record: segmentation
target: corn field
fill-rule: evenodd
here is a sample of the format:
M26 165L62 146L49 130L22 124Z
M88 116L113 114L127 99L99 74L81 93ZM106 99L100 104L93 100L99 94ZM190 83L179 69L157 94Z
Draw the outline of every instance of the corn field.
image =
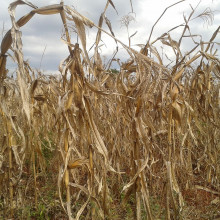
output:
M9 9L12 27L5 35L1 44L0 71L0 219L133 219L216 219L220 217L220 97L220 62L216 49L219 44L216 40L220 27L214 32L208 42L196 42L189 52L183 53L181 48L184 36L190 33L190 23L195 11L193 7L190 15L185 18L181 37L177 40L172 39L170 30L154 40L149 39L139 52L134 50L115 37L110 21L104 16L109 6L115 8L113 1L108 0L97 25L71 7L62 3L39 8L27 1L16 1L10 4ZM35 14L46 15L59 14L63 23L64 33L63 40L69 52L69 56L59 64L60 76L45 74L33 68L23 59L21 29ZM104 33L115 39L116 44L122 46L130 58L124 63L120 63L120 69L117 74L112 71L111 64L116 61L115 53L107 67L103 65L99 45ZM160 41L166 47L172 48L175 58L169 66L164 64L161 56L155 45ZM86 28L92 28L97 30L96 40L94 44L94 53L92 57L87 50ZM34 9L16 22L14 9L21 4L26 4ZM9 56L9 48L17 66L15 78L9 77L6 63ZM71 42L70 25L74 26L81 43ZM103 28L104 22L109 26L109 32ZM208 19L212 14L199 15Z

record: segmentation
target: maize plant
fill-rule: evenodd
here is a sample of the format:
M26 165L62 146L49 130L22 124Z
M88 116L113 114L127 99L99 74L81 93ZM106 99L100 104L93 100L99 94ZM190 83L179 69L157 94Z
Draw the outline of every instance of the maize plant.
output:
M178 40L172 38L172 29L162 35L155 40L151 40L152 32L147 42L139 52L130 46L130 37L128 46L117 38L106 15L109 6L116 10L113 2L108 0L97 25L73 8L62 3L40 8L25 0L11 3L9 9L12 27L5 35L1 43L0 66L0 205L0 218L5 219L26 219L31 217L45 219L151 219L201 219L206 207L211 207L213 219L219 217L220 172L220 62L215 49L219 43L214 40L218 37L220 26L213 34L209 41L196 44L191 51L184 53L182 49L182 43L186 34L190 33L190 24L194 10L184 21L182 33ZM69 53L68 57L60 63L59 76L45 74L32 68L23 57L21 27L30 21L35 14L46 15L58 14L61 18L65 34L64 41ZM117 52L113 55L107 67L103 65L102 58L99 48L103 33L107 34L129 54L130 58L120 65L120 70L115 75L111 70L111 64L115 59ZM166 47L171 47L175 55L174 62L166 66L155 45L160 42ZM95 28L97 32L93 56L88 54L86 28ZM13 54L14 60L17 66L15 78L8 77L7 62L9 52ZM15 9L22 4L32 7L32 11L15 21ZM75 26L80 43L72 40L69 25ZM103 28L104 21L110 31ZM210 16L210 14L203 14L200 16ZM197 208L200 212L194 212Z

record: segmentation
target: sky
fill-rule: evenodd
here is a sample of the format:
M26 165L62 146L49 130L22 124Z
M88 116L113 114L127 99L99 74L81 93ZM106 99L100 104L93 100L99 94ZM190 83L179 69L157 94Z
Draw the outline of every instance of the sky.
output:
M64 59L68 56L68 49L61 39L63 28L60 16L58 14L54 15L35 15L25 26L21 27L23 47L24 59L29 61L30 65L34 68L53 73L57 72L60 61ZM133 12L131 7L130 0L112 0L117 10L117 14L111 5L109 6L106 13L107 18L110 20L116 38L128 45L128 31L130 36L137 32L131 39L131 45L135 50L140 50L139 45L147 44L146 43L153 25L167 7L177 2L177 0L136 0L132 0ZM204 11L208 6L213 12L214 18L213 22L209 21L205 21L201 18L197 18L190 23L192 34L197 34L202 35L202 41L208 41L214 32L218 27L220 23L220 0L215 0L187 0L167 10L167 11L155 27L151 40L155 39L173 27L178 25L184 23L183 15L189 16L191 10L191 6L194 8L200 3L193 17L195 17ZM77 11L97 24L106 4L106 0L64 0L65 5L73 6ZM12 0L5 0L1 2L0 11L0 30L1 35L0 39L1 41L3 36L11 27L11 21L8 12L8 7ZM103 46L99 49L103 56L103 62L107 63L116 48L114 40L104 34L101 43ZM97 30L94 26L92 29L86 27L87 39L87 50L94 44ZM40 7L52 4L59 4L61 0L30 0L35 6ZM16 18L18 19L33 9L24 5L19 5L16 10ZM182 50L186 52L193 48L192 40L188 39L184 39L182 46ZM119 47L119 51L116 57L120 59L124 62L128 57L126 51ZM121 22L122 18L129 15L132 20L127 28ZM171 37L177 40L183 28L179 28L171 33ZM167 47L163 49L169 57L173 57L172 50ZM72 44L76 43L76 35L71 30ZM8 69L12 71L14 67L12 62L8 61ZM220 43L220 33L215 41ZM162 44L158 43L157 48L161 49ZM195 40L200 41L201 37L195 37ZM104 29L110 32L105 24Z

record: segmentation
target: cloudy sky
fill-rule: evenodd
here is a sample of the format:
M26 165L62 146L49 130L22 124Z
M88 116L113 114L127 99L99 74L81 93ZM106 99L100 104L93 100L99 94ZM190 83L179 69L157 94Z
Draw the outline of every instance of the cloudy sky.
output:
M43 70L47 72L53 72L57 71L60 61L64 59L68 56L68 51L66 46L61 40L61 36L63 29L59 14L50 16L44 15L35 15L26 25L21 28L23 45L24 59L29 61L32 67ZM131 9L130 0L112 0L117 10L118 15L111 6L108 7L106 15L111 22L114 33L116 37L128 45L128 36L126 27L121 24L121 19L127 15L131 16L135 19L130 22L128 29L130 36L137 31L136 35L131 38L131 46L139 51L138 44L145 44L149 36L152 26L162 13L164 9L178 0L170 0L166 1L162 0L132 0L134 13L131 13ZM198 18L191 22L191 28L192 34L201 34L203 41L208 41L220 23L220 0L202 0L193 18L202 12L208 7L213 11L214 15L213 23L209 20L205 22L204 19ZM184 22L183 15L188 16L191 11L190 4L194 9L199 2L198 0L186 0L168 10L156 26L151 39L153 40L173 27L183 23ZM75 7L74 8L79 12L97 24L101 13L103 12L106 2L105 0L64 0L64 4ZM12 0L1 1L0 12L0 19L1 41L3 33L11 28L11 21L8 12L8 7ZM110 38L103 35L103 45L101 48L102 55L104 55L104 62L107 62L116 47L115 42ZM87 50L94 44L97 28L86 29L87 35ZM40 7L52 4L59 4L61 0L29 0L35 5ZM16 17L17 19L29 12L31 8L24 5L19 5L16 10ZM184 41L182 47L184 51L189 51L192 46L192 41L189 39ZM182 30L183 29L179 28L171 33L171 37L177 40ZM124 61L127 57L126 52L120 49L117 57ZM75 34L72 31L72 43L76 42ZM167 54L172 58L172 51L166 50ZM8 62L8 68L13 69L12 63ZM215 41L220 42L220 33ZM200 41L199 36L194 40ZM40 61L43 53L43 57L42 62ZM158 44L157 47L159 48L162 46ZM108 30L106 25L103 27Z

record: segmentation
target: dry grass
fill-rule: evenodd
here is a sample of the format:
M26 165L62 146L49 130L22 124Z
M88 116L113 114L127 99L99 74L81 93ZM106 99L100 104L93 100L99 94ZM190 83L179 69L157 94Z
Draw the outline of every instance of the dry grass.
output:
M5 36L1 45L0 70L0 124L1 128L0 139L1 144L0 151L0 203L1 209L0 216L5 219L9 218L22 219L32 218L39 219L66 219L110 219L207 219L219 217L220 173L220 84L220 62L216 55L214 39L219 32L219 27L209 41L198 44L187 54L181 53L181 45L183 38L190 29L189 24L194 14L194 9L185 21L182 35L178 41L173 41L169 31L151 43L150 38L144 48L139 52L125 45L113 36L113 30L104 15L109 5L114 6L112 1L108 0L98 26L75 10L62 4L40 8L30 5L34 10L16 22L14 15L14 7L18 3L12 3L10 7L12 28ZM32 69L23 59L20 27L28 22L34 14L53 14L60 13L65 29L65 38L70 54L60 66L61 77L47 76ZM107 32L101 28L104 21L108 23L112 38L128 52L130 59L120 67L119 73L114 74L111 70L103 67L98 48L102 32ZM167 67L163 64L162 59L154 45L158 41L172 48L176 56L174 64ZM85 26L96 27L98 31L95 46L94 55L90 58L86 49L86 41ZM18 68L16 79L7 77L6 62L7 58L6 54L9 48L13 51ZM83 48L71 42L66 20L74 23ZM210 13L202 13L203 18L210 18Z

